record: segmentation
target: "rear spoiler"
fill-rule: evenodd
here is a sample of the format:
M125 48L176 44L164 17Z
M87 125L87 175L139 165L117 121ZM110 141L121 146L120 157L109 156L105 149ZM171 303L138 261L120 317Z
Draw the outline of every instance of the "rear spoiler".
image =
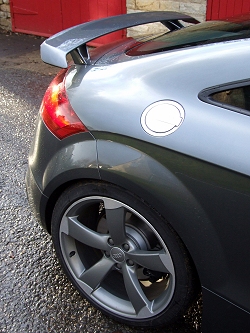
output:
M41 57L44 62L58 67L67 68L67 61L66 56L70 53L73 59L76 64L88 64L90 60L86 44L94 39L113 32L135 26L149 23L160 22L171 30L176 30L183 27L179 20L189 23L195 24L200 22L195 19L187 15L174 12L154 11L156 12L143 12L127 14L109 17L81 24L62 31L52 36L42 43L41 48Z

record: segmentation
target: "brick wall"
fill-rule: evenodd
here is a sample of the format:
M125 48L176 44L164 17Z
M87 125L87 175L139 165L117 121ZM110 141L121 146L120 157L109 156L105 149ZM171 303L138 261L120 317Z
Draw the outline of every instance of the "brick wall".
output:
M11 29L11 18L10 9L9 0L0 0L0 28L10 31Z
M158 10L167 11L175 11L184 13L194 17L200 21L205 21L207 0L127 0L127 12L142 11L160 11Z
M175 11L179 12L184 13L193 17L200 21L205 21L206 16L206 12L207 0L127 0L127 12L130 13L142 11ZM128 36L135 36L139 34L148 34L152 33L156 30L164 30L161 24L151 24L142 26L128 29Z

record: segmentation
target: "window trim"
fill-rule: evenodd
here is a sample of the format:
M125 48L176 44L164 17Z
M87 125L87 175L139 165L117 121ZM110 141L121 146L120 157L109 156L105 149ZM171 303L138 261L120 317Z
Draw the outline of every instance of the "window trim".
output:
M248 110L233 106L229 104L223 103L217 101L212 98L212 94L232 89L239 88L249 85L250 87L250 79L246 79L244 80L231 82L229 83L213 86L202 90L198 95L198 98L202 101L209 104L223 108L229 110L246 115L250 116L250 110Z

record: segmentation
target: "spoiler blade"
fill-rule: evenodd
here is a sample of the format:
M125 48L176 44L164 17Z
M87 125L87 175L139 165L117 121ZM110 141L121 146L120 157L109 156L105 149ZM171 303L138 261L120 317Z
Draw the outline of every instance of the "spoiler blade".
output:
M199 23L197 20L187 15L174 12L166 12L159 11L155 12L143 12L119 15L105 18L77 25L62 31L52 36L42 43L41 48L41 57L44 62L58 67L67 68L67 62L66 57L69 52L77 64L87 63L86 58L88 61L88 53L86 48L86 44L94 39L119 30L135 26L149 23L160 22L167 27L172 26L173 30L181 27L179 20L194 24Z

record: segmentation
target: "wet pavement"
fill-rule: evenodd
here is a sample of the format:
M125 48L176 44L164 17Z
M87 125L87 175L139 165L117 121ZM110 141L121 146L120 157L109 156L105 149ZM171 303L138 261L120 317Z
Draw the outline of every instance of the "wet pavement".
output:
M50 236L43 231L31 214L26 197L24 180L27 167L27 157L34 130L35 119L44 93L46 88L58 69L42 63L39 56L39 46L43 40L39 37L17 34L8 34L0 30L0 277L1 281L0 298L0 332L17 333L25 332L40 333L52 332L91 333L143 333L200 332L199 326L195 328L200 320L197 308L192 309L189 316L176 324L168 328L145 330L140 330L119 324L104 316L86 301L81 298L65 277L60 268L54 252Z

